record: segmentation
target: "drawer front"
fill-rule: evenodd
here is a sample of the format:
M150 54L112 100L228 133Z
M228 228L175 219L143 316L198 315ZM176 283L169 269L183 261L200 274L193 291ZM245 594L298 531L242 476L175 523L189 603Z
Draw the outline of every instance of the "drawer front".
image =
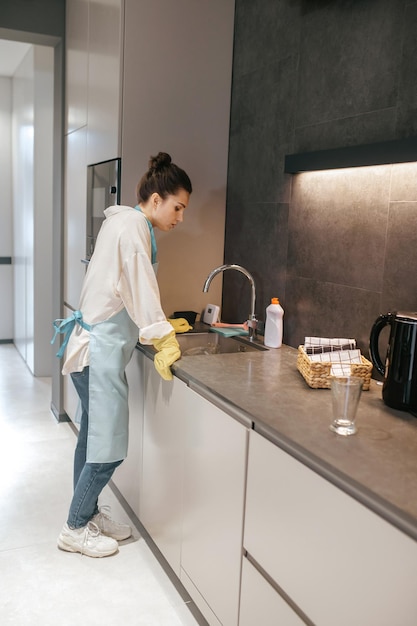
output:
M244 557L243 561L240 612L239 626L253 626L257 624L264 626L303 626L304 622L285 601L272 586L248 560Z
M244 546L249 553L314 623L324 626L349 626L353 624L367 626L391 626L396 623L405 626L414 626L417 622L417 595L415 589L417 578L417 543L343 492L264 438L252 430L250 438Z

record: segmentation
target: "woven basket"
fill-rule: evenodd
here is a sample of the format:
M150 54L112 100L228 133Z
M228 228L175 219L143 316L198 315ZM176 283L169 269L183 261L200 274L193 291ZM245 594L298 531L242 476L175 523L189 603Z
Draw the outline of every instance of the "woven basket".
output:
M297 368L307 383L312 388L330 388L331 384L332 375L330 375L332 363L328 362L321 362L311 361L309 357L306 353L303 346L301 344L298 348ZM350 363L351 375L363 378L364 381L362 389L369 390L372 370L372 363L366 359L362 354L361 356L361 363Z

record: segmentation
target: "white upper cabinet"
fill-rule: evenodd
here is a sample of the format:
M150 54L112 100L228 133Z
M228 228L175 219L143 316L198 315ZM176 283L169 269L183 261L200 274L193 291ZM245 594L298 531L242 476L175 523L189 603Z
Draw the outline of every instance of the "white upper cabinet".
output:
M70 133L87 126L87 164L103 161L119 156L120 101L121 97L122 0L67 0L66 29L66 132Z
M89 0L67 0L66 5L66 132L70 133L87 125L87 99L88 77L88 26Z
M121 78L121 48L122 0L93 0L89 4L88 100L87 117L88 134L87 139L87 160L89 164L119 157L120 96Z
M77 308L86 266L80 262L86 255L87 165L119 157L120 96L121 90L121 48L122 0L66 0L66 131L65 178L65 226L64 301L72 307Z

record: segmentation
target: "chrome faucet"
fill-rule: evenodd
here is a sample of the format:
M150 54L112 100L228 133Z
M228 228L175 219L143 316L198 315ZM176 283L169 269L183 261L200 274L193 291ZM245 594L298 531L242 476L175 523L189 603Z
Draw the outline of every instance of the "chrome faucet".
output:
M239 265L235 264L225 264L212 270L205 281L202 292L207 293L212 280L219 273L229 269L234 269L244 274L250 282L251 286L251 309L247 323L249 330L249 340L253 341L256 336L257 320L255 313L256 290L254 280L252 276L246 269Z

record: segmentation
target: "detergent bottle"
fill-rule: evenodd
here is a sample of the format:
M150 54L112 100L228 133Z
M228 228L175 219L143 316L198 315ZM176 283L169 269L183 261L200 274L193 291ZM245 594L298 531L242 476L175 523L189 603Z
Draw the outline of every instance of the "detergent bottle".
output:
M264 345L271 348L278 348L282 346L283 326L283 317L284 313L283 309L279 303L279 298L271 298L271 304L266 309L266 317L264 337Z

